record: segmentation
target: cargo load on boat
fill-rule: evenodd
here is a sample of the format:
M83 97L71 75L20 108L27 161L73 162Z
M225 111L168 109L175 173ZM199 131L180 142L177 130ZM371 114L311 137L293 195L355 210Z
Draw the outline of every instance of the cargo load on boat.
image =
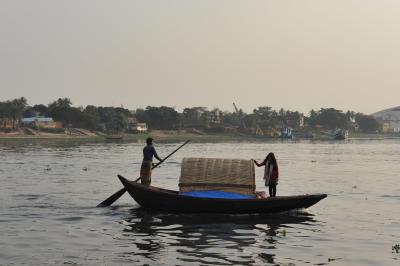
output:
M253 160L235 159L207 158L184 158L181 167L181 173L179 181L179 186L180 192L217 190L222 191L242 194L245 195L255 195L255 170Z

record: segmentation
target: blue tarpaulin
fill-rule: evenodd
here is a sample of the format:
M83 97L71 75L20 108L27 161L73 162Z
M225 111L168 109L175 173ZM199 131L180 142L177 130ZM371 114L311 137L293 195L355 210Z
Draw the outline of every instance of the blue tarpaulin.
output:
M182 195L194 197L208 198L212 198L231 199L248 199L255 198L255 196L249 195L245 195L237 193L221 191L219 190L207 190L205 191L197 191L181 192L180 194Z

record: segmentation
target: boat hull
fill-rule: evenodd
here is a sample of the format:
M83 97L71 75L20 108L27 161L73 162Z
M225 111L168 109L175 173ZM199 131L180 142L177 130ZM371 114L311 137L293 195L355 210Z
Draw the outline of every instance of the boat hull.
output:
M226 199L204 198L200 198L181 195L176 191L163 189L152 186L148 187L136 182L128 180L121 176L118 176L120 180L128 192L137 203L142 207L161 211L187 213L268 213L279 212L297 209L307 208L315 204L327 196L326 194L319 194L292 196L284 196L272 197L264 199Z

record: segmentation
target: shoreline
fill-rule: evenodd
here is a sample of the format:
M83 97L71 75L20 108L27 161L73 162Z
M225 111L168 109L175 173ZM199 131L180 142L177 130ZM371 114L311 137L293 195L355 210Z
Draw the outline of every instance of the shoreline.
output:
M42 141L55 142L71 142L94 143L104 143L117 142L122 143L139 142L144 143L148 137L152 137L158 142L178 142L189 139L193 142L205 143L208 142L241 141L260 141L274 140L269 138L262 138L262 139L254 137L229 134L196 134L188 133L166 132L152 132L144 134L123 134L121 139L107 139L106 136L101 135L87 136L73 136L66 134L43 135L37 136L25 136L21 135L15 136L8 136L0 135L0 142L38 142Z
M158 142L177 142L190 139L191 141L203 143L208 142L230 142L249 141L254 142L287 141L286 139L273 138L262 136L256 136L239 134L217 133L207 133L199 134L176 131L161 131L155 130L148 133L142 134L123 134L123 139L107 139L105 135L94 134L86 135L74 135L63 133L45 133L38 135L30 135L18 133L0 133L0 142L38 142L43 141L66 142L88 142L86 143L119 142L125 143L132 142L145 142L146 137L152 137ZM354 133L350 135L349 140L365 140L369 139L373 140L396 139L400 139L400 135L388 134L372 134ZM336 141L340 142L340 140L335 140L329 136L317 134L314 138L298 138L288 139L290 141L301 141L305 140L312 141Z

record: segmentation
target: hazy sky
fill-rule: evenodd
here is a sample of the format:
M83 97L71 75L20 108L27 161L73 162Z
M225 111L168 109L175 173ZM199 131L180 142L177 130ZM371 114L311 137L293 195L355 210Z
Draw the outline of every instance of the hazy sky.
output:
M47 103L59 97L69 97L75 106L91 104L132 108L165 105L180 108L190 106L220 107L224 110L233 110L232 101L247 112L258 106L269 106L307 112L313 108L329 107L371 113L386 108L400 105L400 1L376 0L316 0L236 1L230 0L132 1L68 0L62 1L0 0L0 101L25 96L30 104Z

